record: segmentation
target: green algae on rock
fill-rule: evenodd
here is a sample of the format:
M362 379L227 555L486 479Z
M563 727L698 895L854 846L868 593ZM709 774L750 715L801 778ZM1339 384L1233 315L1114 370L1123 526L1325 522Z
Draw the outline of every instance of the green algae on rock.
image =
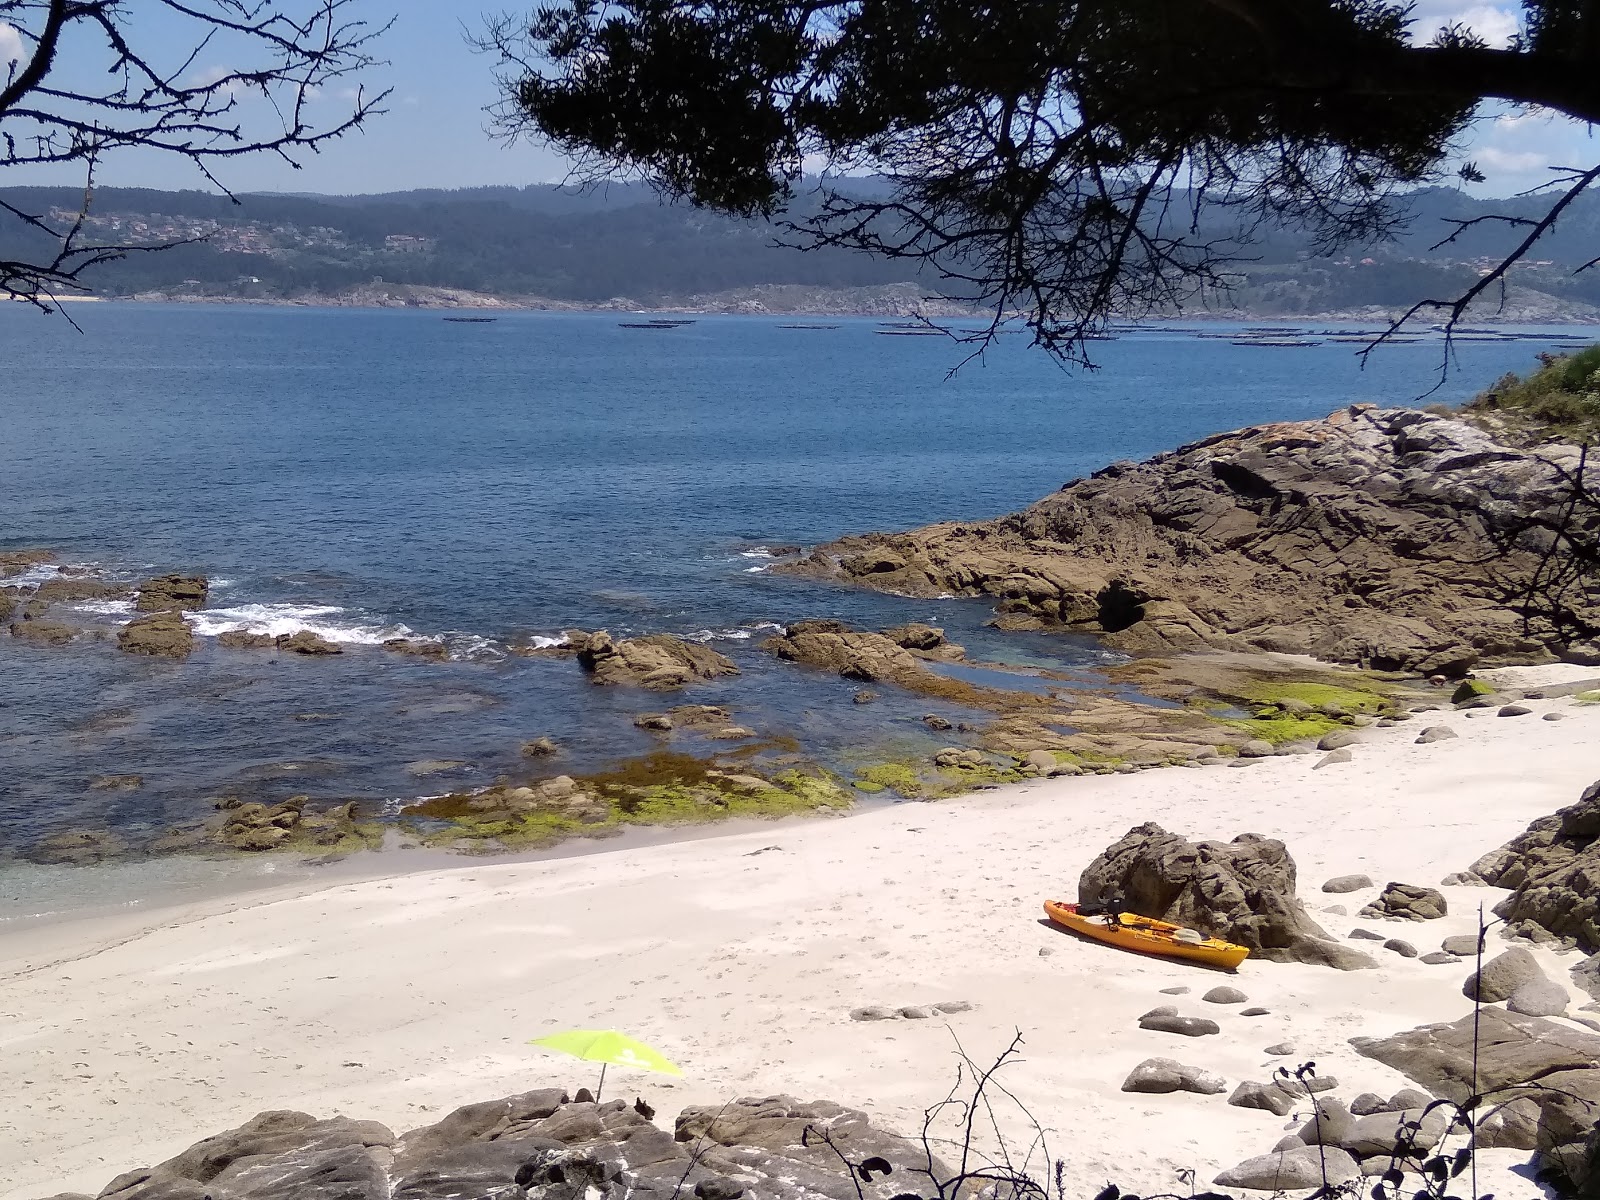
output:
M740 817L769 818L848 808L851 798L839 781L824 771L792 768L768 778L747 767L664 749L623 761L609 770L574 776L558 776L519 786L507 784L423 800L402 810L402 817L433 823L418 830L423 841L485 852L501 849L544 848L574 836L593 837L615 836L625 826L699 824Z

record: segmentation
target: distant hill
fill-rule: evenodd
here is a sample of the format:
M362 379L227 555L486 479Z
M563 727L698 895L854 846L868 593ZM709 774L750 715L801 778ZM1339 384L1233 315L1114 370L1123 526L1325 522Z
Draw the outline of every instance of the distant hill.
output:
M777 300L795 310L846 311L861 296L868 312L902 308L938 287L908 263L879 261L837 249L803 253L776 245L776 227L662 203L643 185L618 184L591 193L550 186L411 191L368 196L244 195L237 204L210 192L104 188L96 192L88 233L101 243L191 241L158 254L136 255L96 270L89 282L100 295L250 300L421 303L545 302L560 305L740 304L757 310ZM1269 231L1250 248L1234 300L1238 312L1254 315L1368 314L1459 291L1523 233L1500 221L1468 229L1451 245L1434 248L1453 228L1446 222L1494 213L1522 216L1541 211L1538 199L1479 201L1451 189L1428 189L1410 197L1411 226L1393 241L1330 257L1315 256L1304 237L1283 229ZM1573 271L1600 252L1600 196L1585 196L1513 278L1520 319L1586 319L1600 314L1600 270ZM74 212L83 198L76 189L0 189L0 198L23 210ZM8 221L0 231L0 255L41 253L44 240ZM882 181L852 180L851 190L883 193Z

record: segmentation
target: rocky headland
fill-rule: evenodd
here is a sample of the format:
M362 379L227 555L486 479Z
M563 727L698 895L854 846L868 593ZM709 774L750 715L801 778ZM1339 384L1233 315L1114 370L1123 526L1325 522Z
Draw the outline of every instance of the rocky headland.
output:
M1600 584L1589 577L1557 597L1540 590L1540 563L1572 499L1580 447L1555 442L1531 448L1496 436L1457 415L1357 405L1319 421L1265 425L1212 437L1141 463L1118 463L1072 483L1021 512L983 522L945 522L905 532L844 537L776 570L913 596L992 596L1004 627L1088 632L1133 655L1161 655L1217 649L1283 651L1386 671L1458 676L1477 664L1551 660L1600 662L1600 644L1586 631L1600 625ZM1600 486L1600 467L1589 465L1586 484Z

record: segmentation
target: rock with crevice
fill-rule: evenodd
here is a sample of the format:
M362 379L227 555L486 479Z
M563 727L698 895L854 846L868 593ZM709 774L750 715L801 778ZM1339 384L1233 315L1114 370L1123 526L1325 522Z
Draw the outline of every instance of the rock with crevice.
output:
M704 645L665 634L657 634L618 640L602 629L593 633L567 632L568 643L574 647L579 664L595 684L637 686L652 690L672 690L695 682L740 674L739 669L730 659Z
M1587 953L1600 952L1600 780L1586 788L1577 802L1531 824L1519 837L1475 862L1471 870L1493 886L1512 889L1512 894L1495 906L1495 913L1511 924L1530 922L1557 936L1570 938Z
M1090 631L1135 654L1252 646L1377 668L1459 678L1479 660L1512 661L1575 652L1557 628L1525 623L1507 598L1520 593L1508 580L1534 576L1541 560L1536 515L1558 518L1579 462L1577 447L1551 444L1533 449L1502 440L1453 415L1356 405L1318 421L1264 425L1218 435L1140 463L1118 463L1067 485L1024 511L986 522L947 522L899 534L872 534L841 539L775 571L823 577L899 594L989 596L1007 626ZM1588 584L1572 600L1581 613L1596 609L1600 585Z
M1389 882L1378 897L1360 910L1358 915L1388 919L1419 921L1438 919L1447 915L1448 907L1444 895L1435 889L1419 885Z
M208 598L209 584L205 576L189 576L174 574L150 578L138 585L135 607L139 612L191 611L203 608Z
M789 1097L741 1098L716 1107L684 1109L671 1132L654 1125L649 1105L616 1100L599 1103L583 1088L571 1097L559 1089L542 1089L456 1109L437 1123L397 1136L380 1123L283 1111L262 1113L239 1128L211 1137L159 1165L124 1172L100 1193L109 1200L510 1200L737 1200L886 1200L950 1170L918 1145L874 1125L864 1113L825 1101L803 1102ZM874 1162L875 1170L856 1175L848 1164Z
M1170 1058L1154 1057L1145 1060L1136 1066L1121 1085L1122 1092L1162 1094L1184 1091L1204 1095L1216 1095L1227 1089L1225 1080L1215 1072L1182 1064Z
M1246 833L1227 843L1212 841L1193 843L1151 822L1135 828L1096 858L1080 875L1078 893L1081 902L1094 904L1115 897L1130 912L1182 925L1250 948L1253 957L1276 961L1309 962L1349 969L1377 965L1371 958L1329 939L1296 898L1296 868L1283 842Z

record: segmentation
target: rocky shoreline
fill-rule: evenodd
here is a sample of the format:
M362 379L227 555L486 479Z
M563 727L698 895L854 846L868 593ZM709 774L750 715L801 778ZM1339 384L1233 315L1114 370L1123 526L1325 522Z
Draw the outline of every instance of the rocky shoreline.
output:
M1320 421L1266 425L1213 437L1141 463L1118 463L1070 484L1022 512L986 522L934 524L910 532L848 536L774 570L912 596L992 596L1003 627L1092 633L1131 655L1157 655L1220 649L1294 652L1382 671L1458 676L1479 663L1600 662L1600 644L1581 631L1600 624L1600 584L1588 578L1560 598L1539 593L1539 564L1571 497L1581 448L1565 444L1513 445L1455 415L1358 405ZM1600 467L1589 464L1586 485L1600 485Z
M137 835L96 824L66 826L18 849L39 864L88 865L144 856L291 853L324 858L392 846L433 846L477 855L545 849L570 838L610 839L629 826L706 824L731 818L839 814L863 797L938 799L1028 779L1132 773L1159 768L1245 766L1276 755L1319 754L1318 767L1348 762L1365 729L1415 721L1422 742L1438 732L1422 717L1445 708L1492 709L1511 716L1521 695L1497 695L1473 683L1424 682L1411 670L1354 673L1266 652L1165 654L1114 665L1097 681L973 660L938 627L914 623L877 632L828 619L795 622L760 644L758 651L793 670L848 682L848 714L865 714L885 690L930 704L920 723L931 748L920 755L897 751L845 768L822 760L787 728L754 728L741 722L737 704L679 703L629 721L655 741L653 750L594 768L568 766L562 745L535 730L521 743L520 767L485 785L412 796L385 810L357 800L306 791L278 799L235 789L208 797L194 818ZM106 630L73 626L55 614L76 602L115 600L133 609L113 638L120 653L184 661L198 645L190 623L211 599L207 579L171 573L130 585L64 569L29 587L0 584L12 637L41 647L111 639ZM738 688L739 664L712 647L663 634L614 639L607 631L566 630L561 638L513 648L520 655L570 662L593 686L667 694L721 681ZM319 657L392 653L426 666L450 660L441 640L413 636L389 638L377 647L345 647L304 629L272 636L239 628L215 636L219 653ZM114 795L142 788L140 775L108 762L87 786ZM50 562L48 551L24 551L0 558L0 569L15 579ZM413 762L406 770L417 778L447 777L462 761L442 759ZM1026 626L1060 607L1031 601ZM1156 627L1166 610L1151 602L1140 625ZM1016 623L1015 590L1003 602L1002 622ZM817 552L801 565L855 563ZM1567 687L1570 696L1600 689L1599 678ZM1471 656L1459 656L1441 667L1464 674ZM910 566L867 574L909 578Z

